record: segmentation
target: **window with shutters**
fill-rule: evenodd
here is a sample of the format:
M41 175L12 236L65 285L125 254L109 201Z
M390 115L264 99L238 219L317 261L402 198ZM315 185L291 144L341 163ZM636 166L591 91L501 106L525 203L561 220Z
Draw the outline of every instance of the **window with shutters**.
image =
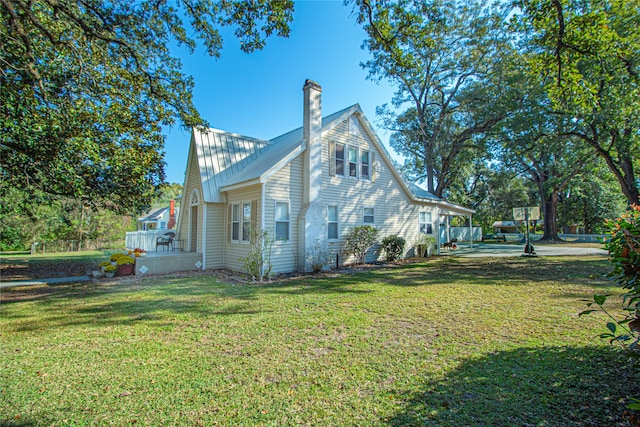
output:
M235 242L239 242L240 238L240 227L241 223L240 218L240 204L232 204L231 227L231 241Z
M335 175L344 176L345 174L344 170L345 158L345 145L337 143L335 145Z
M251 202L244 202L242 205L242 242L250 242L251 215Z
M275 202L275 241L280 242L288 242L290 239L290 227L289 202Z
M348 149L349 174L350 178L351 177L357 178L358 154L358 148L349 146Z
M365 180L369 180L370 178L370 154L369 150L362 150L361 155L361 179Z

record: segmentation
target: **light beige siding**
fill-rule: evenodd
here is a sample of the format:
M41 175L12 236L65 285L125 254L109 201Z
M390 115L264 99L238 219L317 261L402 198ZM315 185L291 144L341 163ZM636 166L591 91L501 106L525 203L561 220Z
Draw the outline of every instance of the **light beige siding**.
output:
M222 203L208 203L206 209L206 235L205 266L208 269L224 268L224 252L225 246L223 243L226 237L225 230L225 210L226 204Z
M360 122L356 120L358 131L355 135L349 132L349 120L346 120L330 131L323 139L323 171L324 177L322 194L326 205L338 206L338 225L339 241L329 243L332 249L337 252L343 242L343 237L352 227L364 225L363 212L364 208L374 208L374 226L380 230L378 242L388 235L398 235L404 237L407 242L406 251L410 250L419 234L419 211L433 212L431 217L435 218L435 210L431 205L420 206L412 202L391 170L391 165L386 162L385 156L378 151ZM358 155L363 150L368 150L375 155L375 164L370 165L370 176L375 169L375 181L360 179L360 167L358 166L358 179L345 176L330 176L330 157L329 146L330 142L339 143L358 148ZM371 251L368 261L374 261L377 256ZM345 153L345 174L348 175L347 157ZM340 260L345 263L351 260ZM433 224L434 232L437 226Z
M303 161L301 156L299 156L267 180L265 192L265 223L262 227L275 233L275 202L289 202L289 232L290 240L286 242L275 242L271 250L273 272L288 272L295 271L297 266L298 225L297 220L302 204Z
M261 202L261 184L227 192L227 202L224 209L224 229L223 238L221 241L225 248L224 255L224 266L235 271L242 271L243 263L239 258L246 257L249 251L249 243L243 243L231 242L229 237L231 232L230 227L229 208L232 204L246 202L255 202L257 207L257 212L254 214L258 221L258 227L261 216L262 203Z
M177 231L178 237L181 241L182 247L185 251L191 251L190 240L190 217L192 213L191 196L195 188L199 198L197 230L202 231L203 223L202 192L202 188L195 147L192 145L188 162L188 169L186 172L185 186L183 189L183 194L180 209L180 218L177 227ZM196 248L199 253L202 249L202 237L197 238L197 244Z

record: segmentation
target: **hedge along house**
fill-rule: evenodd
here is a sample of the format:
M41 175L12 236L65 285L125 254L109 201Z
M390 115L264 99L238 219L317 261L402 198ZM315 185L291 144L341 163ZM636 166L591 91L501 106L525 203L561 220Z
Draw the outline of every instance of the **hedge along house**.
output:
M307 79L303 89L303 127L267 141L213 129L193 129L183 191L183 206L179 214L177 232L185 251L202 252L202 269L227 268L238 271L242 270L241 258L248 254L250 247L249 229L269 230L275 241L271 249L272 272L309 271L312 253L318 249L326 253L339 253L346 233L355 226L372 225L380 230L380 238L396 234L405 238L410 249L422 233L430 233L440 242L440 224L447 224L446 215L472 215L474 211L443 200L414 185L406 184L394 167L387 152L357 104L323 118L321 108L321 86ZM372 251L366 261L374 261L377 255Z

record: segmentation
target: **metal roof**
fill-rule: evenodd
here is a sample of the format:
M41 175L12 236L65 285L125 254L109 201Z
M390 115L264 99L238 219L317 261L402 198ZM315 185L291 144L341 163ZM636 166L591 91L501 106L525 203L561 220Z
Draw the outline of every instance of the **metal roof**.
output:
M265 182L267 178L286 165L306 149L303 139L303 128L300 127L268 141L245 136L216 129L194 129L192 137L195 144L202 185L204 202L223 202L221 192ZM418 185L406 183L394 166L389 154L363 113L359 103L322 118L322 132L323 136L352 115L357 115L374 144L395 176L413 201L427 203L436 203L445 211L461 214L471 214L476 212L471 209L453 204L434 195Z

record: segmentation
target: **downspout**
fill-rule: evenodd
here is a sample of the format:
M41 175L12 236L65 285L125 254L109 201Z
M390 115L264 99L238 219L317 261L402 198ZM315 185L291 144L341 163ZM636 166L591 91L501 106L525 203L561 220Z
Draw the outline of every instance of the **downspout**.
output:
M261 202L260 209L261 213L260 218L260 230L264 229L265 221L265 213L266 191L266 184L262 182L261 187ZM264 277L265 270L264 259L264 254L261 250L262 262L261 273L261 277ZM260 243L264 251L264 240ZM261 239L265 238L261 232Z
M436 226L437 226L435 231L436 237L436 254L439 255L441 254L440 230L440 208L439 204L436 203L436 213L435 217L436 221Z
M207 232L206 228L207 220L207 203L203 202L202 204L203 208L202 221L202 264L202 270L206 270L206 265L207 253L206 249L207 239Z

